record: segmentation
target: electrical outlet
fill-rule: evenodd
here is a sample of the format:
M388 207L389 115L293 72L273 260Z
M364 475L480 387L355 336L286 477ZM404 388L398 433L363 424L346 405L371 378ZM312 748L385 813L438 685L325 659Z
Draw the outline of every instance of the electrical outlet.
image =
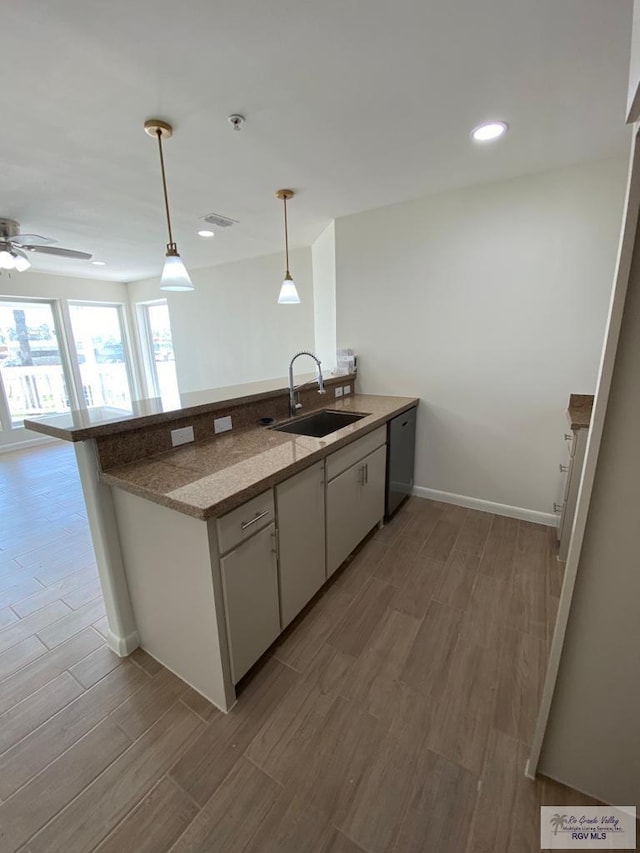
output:
M231 416L227 416L220 418L214 419L214 431L216 434L232 430L232 420Z
M187 427L171 430L171 439L173 448L174 447L195 441L194 440L194 431L192 425Z
M335 387L335 398L337 398L342 397L343 393L343 391L342 387Z
M345 395L343 396L347 396L351 394L351 386L349 385L343 387L342 392Z

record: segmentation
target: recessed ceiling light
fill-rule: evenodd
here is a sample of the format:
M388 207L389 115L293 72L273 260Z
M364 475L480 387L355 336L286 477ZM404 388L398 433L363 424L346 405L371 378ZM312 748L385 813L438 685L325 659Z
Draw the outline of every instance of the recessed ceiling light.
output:
M106 262L102 261L91 261L92 265L100 266L104 266Z
M494 141L504 135L508 129L508 126L505 122L500 121L496 122L488 122L478 126L472 131L471 136L475 141L482 142Z
M215 236L214 232L210 230L199 230L198 233L199 236L208 238L213 237Z

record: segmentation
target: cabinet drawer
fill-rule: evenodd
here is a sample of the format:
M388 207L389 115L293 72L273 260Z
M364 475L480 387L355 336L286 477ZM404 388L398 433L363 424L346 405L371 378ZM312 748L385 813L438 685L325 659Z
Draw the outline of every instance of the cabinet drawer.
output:
M330 455L326 460L327 480L330 481L372 452L386 443L387 427L383 426Z
M275 516L274 507L273 490L269 489L246 503L217 520L218 547L221 554L225 553L273 521Z

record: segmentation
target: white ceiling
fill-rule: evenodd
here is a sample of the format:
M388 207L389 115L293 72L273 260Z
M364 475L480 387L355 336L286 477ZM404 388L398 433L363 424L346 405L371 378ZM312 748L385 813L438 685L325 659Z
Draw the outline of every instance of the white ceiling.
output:
M4 90L0 139L0 215L20 220L23 230L55 237L62 246L88 251L108 266L36 256L34 270L127 281L159 274L165 240L157 149L141 128L146 117L157 116L171 121L177 130L165 149L176 240L187 267L194 268L282 250L281 204L272 193L286 185L300 193L290 204L291 244L308 246L332 218L450 188L512 176L622 152L627 138L624 115L632 10L631 0L260 0L23 0L3 4L0 67ZM470 128L491 117L510 122L510 134L493 146L480 147L469 140ZM212 211L238 219L239 224L208 241L197 237L198 218ZM246 115L245 129L235 134L226 119L234 111Z

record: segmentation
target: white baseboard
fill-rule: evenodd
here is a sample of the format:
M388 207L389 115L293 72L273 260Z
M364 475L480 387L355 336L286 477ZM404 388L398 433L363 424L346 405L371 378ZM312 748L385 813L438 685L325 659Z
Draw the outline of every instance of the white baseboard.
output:
M120 657L126 657L140 645L137 632L133 632L126 636L122 637L115 634L109 629L107 632L107 645L114 653Z
M440 491L419 486L414 486L412 494L419 497L451 504L513 518L532 522L552 527L558 527L559 517L553 513L545 513L520 507L512 506L477 498Z
M33 446L45 444L60 443L60 439L53 437L44 435L40 437L21 440L12 443L0 444L0 453L10 452L25 449Z

